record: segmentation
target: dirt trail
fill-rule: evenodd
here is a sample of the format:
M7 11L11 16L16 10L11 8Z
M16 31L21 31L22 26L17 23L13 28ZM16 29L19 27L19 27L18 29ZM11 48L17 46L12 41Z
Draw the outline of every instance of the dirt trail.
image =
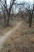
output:
M15 27L6 33L5 34L4 36L0 37L0 50L2 48L5 41L9 38L10 34L11 34L18 28L19 28L20 24L21 26L22 21L20 22L15 26L17 27ZM12 36L13 35L11 35L11 36Z
M3 40L2 40L3 42L1 42L2 44L0 44L1 46L5 46L1 49L2 50L2 52L8 52L9 51L11 52L12 51L12 52L34 52L34 46L33 45L34 43L32 43L32 38L34 38L34 34L28 33L31 32L33 29L28 27L28 25L23 21L17 24L17 26L8 32L6 32L9 33L10 35L5 34L6 36L4 36L5 38L2 38ZM5 40L7 40L6 42ZM4 40L4 39L6 39ZM7 36L7 37L6 37ZM4 44L4 45L3 44ZM7 51L6 51L7 50Z

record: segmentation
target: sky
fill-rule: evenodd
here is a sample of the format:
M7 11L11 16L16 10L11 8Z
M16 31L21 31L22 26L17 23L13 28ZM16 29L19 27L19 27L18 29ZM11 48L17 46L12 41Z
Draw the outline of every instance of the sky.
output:
M21 3L25 1L26 2L28 2L31 6L33 2L33 0L16 0L17 3ZM16 11L14 7L14 12L17 13L18 13L18 9L17 7ZM10 4L10 0L7 0L8 7Z
M24 1L31 3L33 3L33 0L16 0L16 2L19 2L17 3ZM10 0L7 0L7 4L11 3L10 2Z
M34 0L16 0L17 3L21 3L25 1L29 3L30 3L30 6L32 4ZM9 9L10 1L11 0L7 0L7 3ZM18 14L18 9L17 7L15 11L15 7L14 9L15 14L17 12Z

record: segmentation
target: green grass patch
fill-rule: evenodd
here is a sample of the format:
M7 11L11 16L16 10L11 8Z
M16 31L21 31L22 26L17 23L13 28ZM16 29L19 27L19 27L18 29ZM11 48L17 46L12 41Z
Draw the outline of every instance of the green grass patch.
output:
M28 34L30 31L26 29L24 30L24 34Z
M28 30L24 30L24 34L27 34L28 32Z
M21 35L28 34L29 32L29 30L24 30L24 32L21 32Z
M24 32L21 32L21 35L24 35Z
M32 33L34 33L34 29L33 28Z

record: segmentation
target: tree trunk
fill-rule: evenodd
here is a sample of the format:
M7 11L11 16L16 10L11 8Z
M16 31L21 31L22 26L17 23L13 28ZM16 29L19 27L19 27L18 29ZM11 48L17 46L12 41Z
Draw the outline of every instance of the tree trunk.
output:
M7 26L9 26L10 14L8 14Z
M33 26L32 25L32 14L29 18L29 27Z
M6 16L4 12L4 24L6 24Z
M6 24L6 17L4 17L4 24Z

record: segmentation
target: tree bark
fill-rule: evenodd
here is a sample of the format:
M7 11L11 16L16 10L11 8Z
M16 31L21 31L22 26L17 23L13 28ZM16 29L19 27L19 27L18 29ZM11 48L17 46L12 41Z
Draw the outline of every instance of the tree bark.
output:
M4 24L6 24L6 16L4 12Z
M8 14L7 25L8 26L9 26L10 14L9 12Z
M32 14L29 18L29 27L33 26L32 25Z

